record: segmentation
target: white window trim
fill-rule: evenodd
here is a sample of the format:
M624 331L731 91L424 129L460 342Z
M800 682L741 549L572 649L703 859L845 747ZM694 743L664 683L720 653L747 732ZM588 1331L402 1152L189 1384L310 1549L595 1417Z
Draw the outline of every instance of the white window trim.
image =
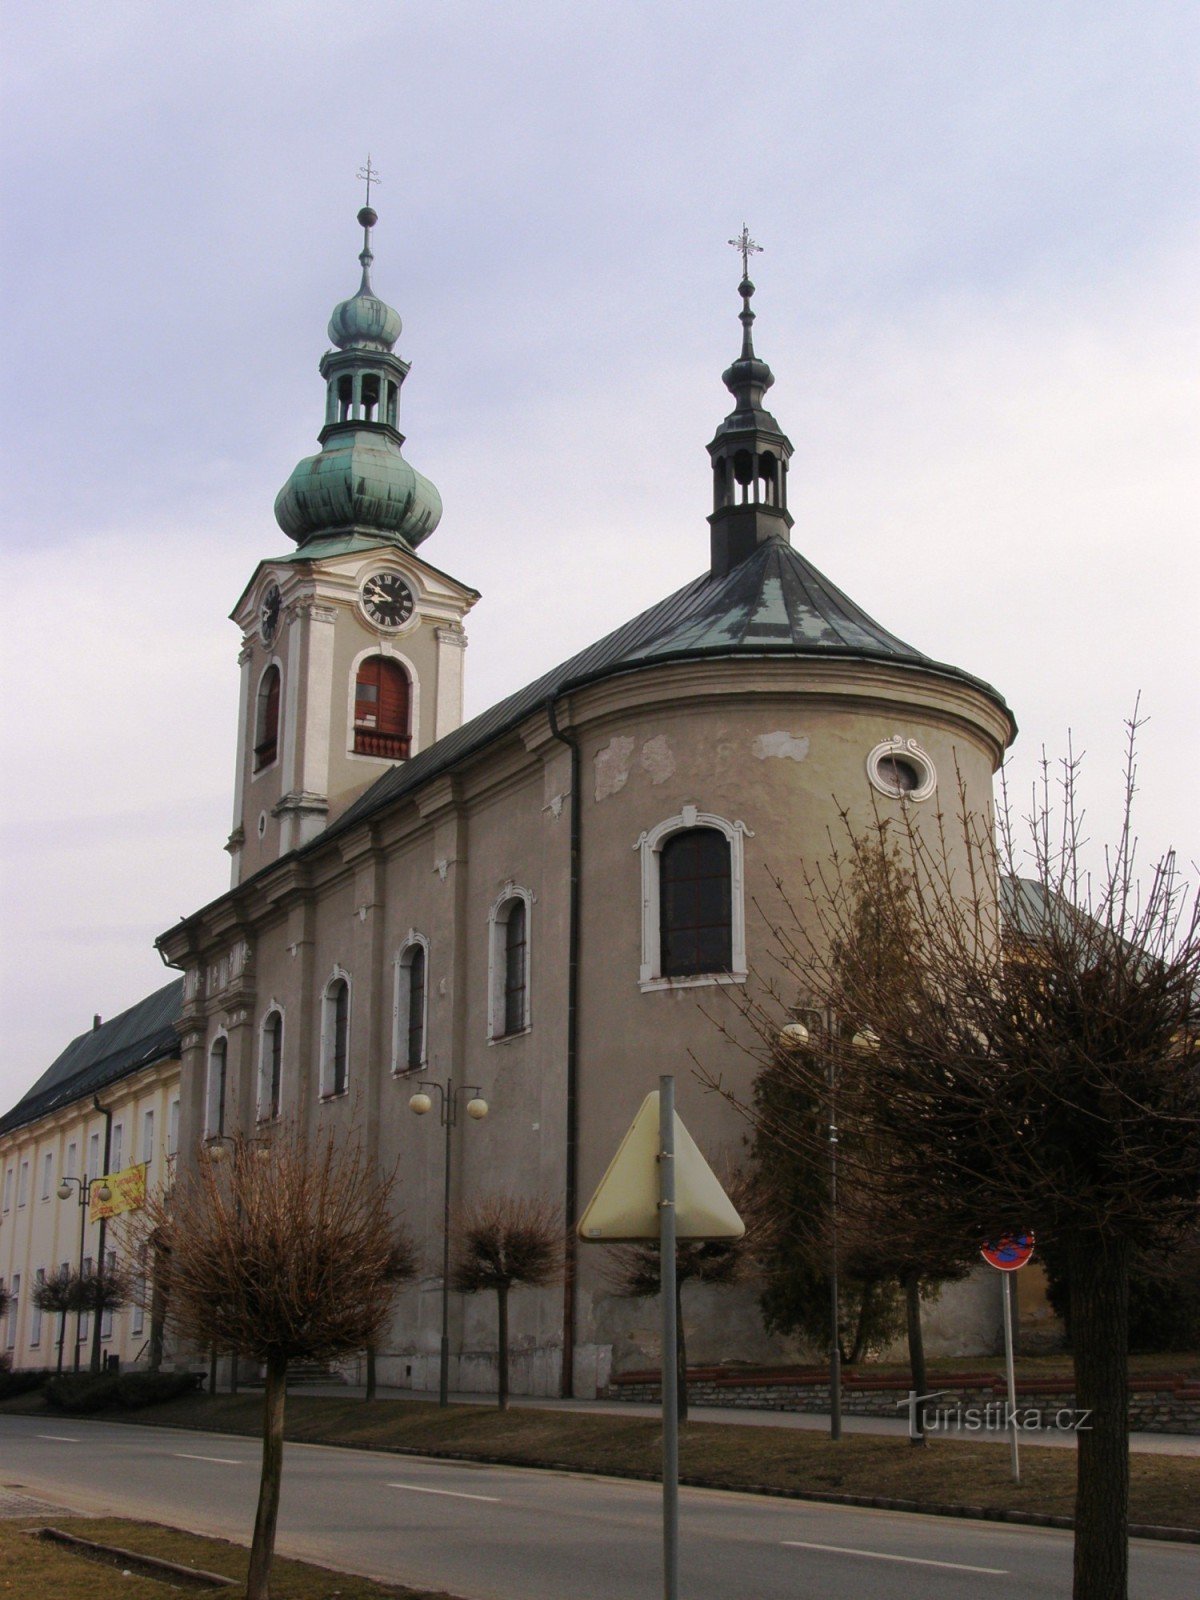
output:
M111 1170L116 1171L123 1170L125 1152L124 1147L124 1125L122 1120L114 1123L111 1132L110 1150L111 1154L110 1161ZM228 1075L226 1085L228 1085Z
M140 1150L140 1162L148 1167L154 1159L156 1138L155 1131L155 1111L153 1107L143 1107L141 1115ZM149 1128L150 1136L147 1141L147 1128ZM147 1152L147 1143L151 1147Z
M731 822L715 814L700 811L689 804L679 814L658 823L654 828L641 834L633 847L640 854L642 949L639 985L643 992L738 983L745 983L748 974L746 948L743 839L755 835L741 819ZM727 973L689 975L685 977L664 977L661 972L660 867L662 845L675 834L696 828L711 828L726 837L730 851L731 932L731 970Z
M264 1013L259 1030L259 1055L257 1079L256 1116L258 1123L281 1119L283 1114L283 1051L286 1026L284 1008L273 995ZM267 1024L275 1013L280 1017L280 1100L278 1114L273 1114L270 1109L270 1087L267 1048Z
M321 1058L319 1081L319 1097L322 1102L343 1098L349 1093L352 1031L353 1021L353 986L349 973L336 963L322 991L321 1036ZM335 1008L331 1002L331 992L335 984L343 980L347 986L346 1071L346 1087L337 1093L328 1085L333 1065L333 1033Z
M937 786L937 774L933 761L917 740L895 733L891 738L876 745L869 753L866 760L866 770L869 781L876 790L888 799L918 803L932 796ZM912 791L898 793L896 787L882 777L879 770L881 762L888 757L907 763L922 777L922 782Z
M20 1162L17 1186L17 1203L18 1209L24 1208L28 1205L31 1177L31 1161L27 1158Z
M284 700L285 684L283 664L278 655L271 654L260 671L251 699L249 722L249 776L252 783L278 766L283 752L283 741L282 737L285 708ZM259 701L264 680L271 667L276 667L280 678L275 759L261 767L256 766L255 747L257 743Z
M428 1029L430 974L430 942L428 936L410 927L394 959L392 1050L392 1073L396 1076L427 1069L429 1056L429 1034ZM412 950L422 948L425 964L425 980L423 988L423 1013L421 1021L421 1061L414 1067L407 1064L407 1047L409 1027L409 971Z
M225 1068L224 1105L225 1121L228 1122L229 1102L229 1037L227 1031L222 1028L217 1030L208 1047L205 1082L204 1135L206 1139L218 1136L222 1130L212 1126L213 1099L212 1094L214 1052L219 1041L225 1040Z
M420 679L412 659L394 646L390 639L381 638L373 645L359 652L351 662L347 687L346 756L352 761L378 763L382 758L354 752L356 696L357 676L363 661L374 656L388 657L402 667L409 679L409 711L410 733L409 760L419 752Z
M532 1024L532 910L535 898L531 891L509 879L489 910L488 923L488 983L487 1042L492 1045L502 1045L530 1033ZM504 942L508 916L500 917L505 908L517 899L525 903L526 940L524 1024L521 1029L505 1033L504 1028L505 999L504 982L506 968Z
M42 1192L40 1196L42 1201L49 1201L54 1190L53 1178L54 1156L53 1151L45 1151L42 1157L43 1174L42 1179Z

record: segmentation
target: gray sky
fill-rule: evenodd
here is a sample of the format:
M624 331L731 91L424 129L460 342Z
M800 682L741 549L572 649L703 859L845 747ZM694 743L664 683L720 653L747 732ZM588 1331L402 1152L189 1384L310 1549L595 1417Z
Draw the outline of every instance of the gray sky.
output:
M4 1015L0 1108L10 1105L76 1033L167 981L152 936L226 888L235 736L237 632L226 616L259 559L291 547L273 522L272 499L324 420L318 365L331 306L357 287L356 169L370 151L381 174L374 282L406 322L398 350L414 364L401 404L407 456L441 488L446 514L423 553L484 593L469 621L468 712L475 712L695 575L707 564L708 440L729 404L719 374L738 349L737 258L725 243L746 220L759 242L756 342L777 375L771 406L796 446L789 491L797 546L886 626L919 648L995 683L1022 725L1011 780L1024 797L1041 747L1087 749L1086 790L1095 838L1113 832L1124 719L1142 691L1141 833L1146 860L1172 844L1196 859L1196 69L1200 31L1192 4L963 0L508 4L200 0L196 5L3 2L4 430Z

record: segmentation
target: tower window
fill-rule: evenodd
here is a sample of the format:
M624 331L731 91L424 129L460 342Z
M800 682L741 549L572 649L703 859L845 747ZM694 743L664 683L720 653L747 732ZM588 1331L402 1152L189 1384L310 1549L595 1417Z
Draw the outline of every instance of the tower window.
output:
M344 375L339 378L337 387L338 405L338 420L343 421L351 420L353 405L353 381L350 375Z
M725 972L732 966L732 932L730 850L728 840L716 829L700 827L675 833L662 847L659 872L660 900L661 976L678 977Z
M362 418L367 421L374 421L379 408L381 383L378 374L364 374L361 381Z
M259 687L256 709L254 756L254 770L258 773L277 759L278 745L280 687L280 673L277 665L271 664L263 675Z
M407 759L410 748L410 683L404 668L394 660L381 656L372 656L361 662L356 679L353 753L393 760Z

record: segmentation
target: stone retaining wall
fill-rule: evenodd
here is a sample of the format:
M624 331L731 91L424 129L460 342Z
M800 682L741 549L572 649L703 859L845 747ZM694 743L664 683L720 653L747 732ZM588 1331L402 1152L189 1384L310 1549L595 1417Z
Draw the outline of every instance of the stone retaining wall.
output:
M760 1375L711 1370L689 1372L688 1392L690 1404L827 1414L831 1406L828 1377L766 1372ZM1200 1435L1200 1382L1181 1378L1132 1379L1129 1412L1132 1430ZM895 1380L847 1376L842 1381L842 1411L848 1415L904 1418L909 1390ZM1017 1382L1017 1402L1023 1425L1030 1428L1053 1428L1059 1415L1075 1412L1074 1389L1059 1379ZM949 1381L932 1376L929 1389L941 1391L935 1405L939 1410L970 1409L986 1414L987 1406L1003 1408L1006 1398L1005 1380L993 1374L970 1374ZM612 1377L603 1397L619 1400L659 1402L659 1374L639 1371Z

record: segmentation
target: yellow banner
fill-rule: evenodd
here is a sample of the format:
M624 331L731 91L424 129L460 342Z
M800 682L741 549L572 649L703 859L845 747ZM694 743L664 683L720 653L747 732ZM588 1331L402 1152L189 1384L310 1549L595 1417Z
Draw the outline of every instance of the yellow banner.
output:
M107 1176L92 1184L89 1209L89 1217L92 1222L142 1208L146 1198L146 1163L140 1163ZM111 1192L111 1196L106 1202L99 1199L99 1189L106 1184Z

